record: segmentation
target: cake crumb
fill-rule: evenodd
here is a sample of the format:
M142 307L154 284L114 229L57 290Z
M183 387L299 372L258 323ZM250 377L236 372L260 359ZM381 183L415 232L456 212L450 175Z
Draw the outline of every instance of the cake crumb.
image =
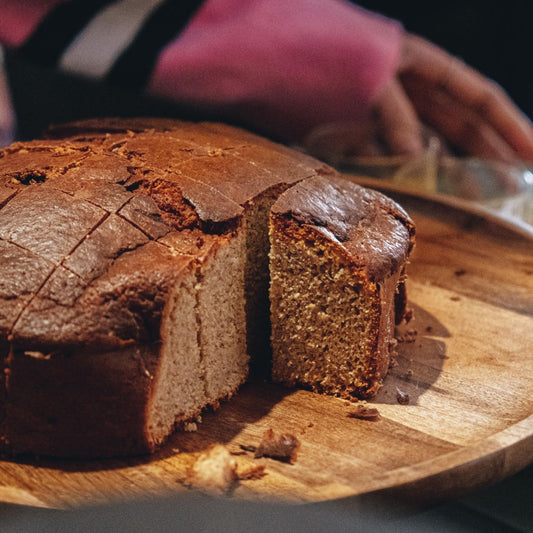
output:
M257 449L257 447L252 445L240 445L241 450L242 450L246 452L250 452L255 453Z
M410 329L403 334L396 337L397 341L403 343L411 343L415 342L418 332L416 329Z
M313 422L309 422L306 426L302 427L301 431L300 432L301 435L305 435L308 429L314 427L314 423Z
M209 492L221 494L226 493L230 490L238 479L237 472L237 463L226 448L226 447L220 444L215 444L199 455L191 467L188 472L186 481L188 485Z
M198 427L196 422L186 422L183 426L183 430L186 432L193 432L197 431Z
M271 428L266 430L259 445L255 451L254 458L267 457L284 462L293 463L295 462L300 445L298 438L291 434L287 433L276 435L274 431Z
M404 379L409 380L411 379L413 375L413 371L412 369L408 369L403 375Z
M380 414L378 409L374 407L370 407L364 404L356 404L354 409L349 412L347 416L350 418L358 418L356 419L375 421L380 419Z
M396 398L398 403L401 405L405 405L409 404L410 400L409 394L397 388Z
M252 464L248 464L244 465L238 463L236 471L237 479L240 480L255 480L260 479L267 474L265 465Z

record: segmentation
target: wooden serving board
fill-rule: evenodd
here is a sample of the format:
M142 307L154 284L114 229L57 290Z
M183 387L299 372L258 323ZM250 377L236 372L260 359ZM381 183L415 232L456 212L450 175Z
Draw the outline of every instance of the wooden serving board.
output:
M65 508L92 503L186 491L187 471L197 454L214 443L224 443L242 465L265 464L265 477L239 482L227 497L292 502L313 502L374 493L426 500L458 494L503 478L533 462L533 233L458 203L387 190L409 211L417 225L417 243L408 272L408 291L415 318L399 330L398 359L378 397L370 403L380 411L380 419L372 422L348 417L354 406L336 398L320 396L303 390L290 390L266 383L248 383L238 395L215 412L206 413L197 432L175 434L164 448L151 457L86 462L43 459L0 461L0 501ZM254 459L252 452L243 452L241 446L257 445L266 429L295 434L302 444L295 464L288 464L266 458ZM409 395L409 405L400 405L397 399L398 390ZM383 184L366 180L367 185Z

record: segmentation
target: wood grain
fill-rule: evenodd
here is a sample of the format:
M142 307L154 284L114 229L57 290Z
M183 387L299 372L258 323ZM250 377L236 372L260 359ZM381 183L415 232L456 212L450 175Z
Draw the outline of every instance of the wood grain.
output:
M488 483L495 482L533 462L533 233L463 204L388 190L410 213L418 226L417 244L409 270L408 291L415 318L399 329L398 359L377 398L370 403L380 411L380 420L372 421L348 417L354 406L338 399L263 383L248 383L238 395L215 412L206 413L197 433L175 433L166 446L152 457L84 462L46 459L0 460L0 501L64 508L84 504L186 491L187 471L197 454L217 442L225 444L241 465L265 464L264 478L239 481L227 497L292 502L305 502L377 494L425 501L465 492ZM266 458L254 459L252 452L242 452L241 445L256 446L267 428L296 434L302 444L296 463L288 464ZM410 397L407 406L397 403L398 389Z

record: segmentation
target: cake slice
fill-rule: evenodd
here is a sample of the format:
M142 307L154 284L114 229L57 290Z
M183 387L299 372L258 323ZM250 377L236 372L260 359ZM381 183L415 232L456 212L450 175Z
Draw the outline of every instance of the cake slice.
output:
M388 370L393 342L395 323L402 319L405 310L404 271L414 239L414 226L406 213L392 201L377 192L365 189L343 179L331 177L314 177L299 183L284 193L273 206L270 223L271 252L270 256L273 380L290 386L302 385L314 391L348 398L371 398L378 391Z

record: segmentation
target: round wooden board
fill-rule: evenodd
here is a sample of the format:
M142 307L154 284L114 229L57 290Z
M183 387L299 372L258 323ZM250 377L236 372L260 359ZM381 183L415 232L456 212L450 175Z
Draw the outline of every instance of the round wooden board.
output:
M348 417L354 406L342 400L299 390L289 390L266 383L248 383L234 399L222 405L218 411L206 413L196 433L175 433L165 447L152 456L125 460L85 461L49 460L0 461L0 500L31 505L62 507L186 491L187 471L197 454L214 443L224 443L241 466L266 465L263 478L240 481L227 496L235 498L297 502L311 502L373 494L382 494L427 501L461 493L504 478L533 462L533 233L457 202L387 190L407 209L417 224L417 243L408 272L408 291L414 319L399 329L398 358L377 398L370 403L381 412L377 422ZM257 459L240 447L257 445L267 428L296 435L302 444L296 462L289 464L265 458ZM397 400L398 390L409 395L409 403L401 406ZM360 180L369 185L384 185L379 182Z

